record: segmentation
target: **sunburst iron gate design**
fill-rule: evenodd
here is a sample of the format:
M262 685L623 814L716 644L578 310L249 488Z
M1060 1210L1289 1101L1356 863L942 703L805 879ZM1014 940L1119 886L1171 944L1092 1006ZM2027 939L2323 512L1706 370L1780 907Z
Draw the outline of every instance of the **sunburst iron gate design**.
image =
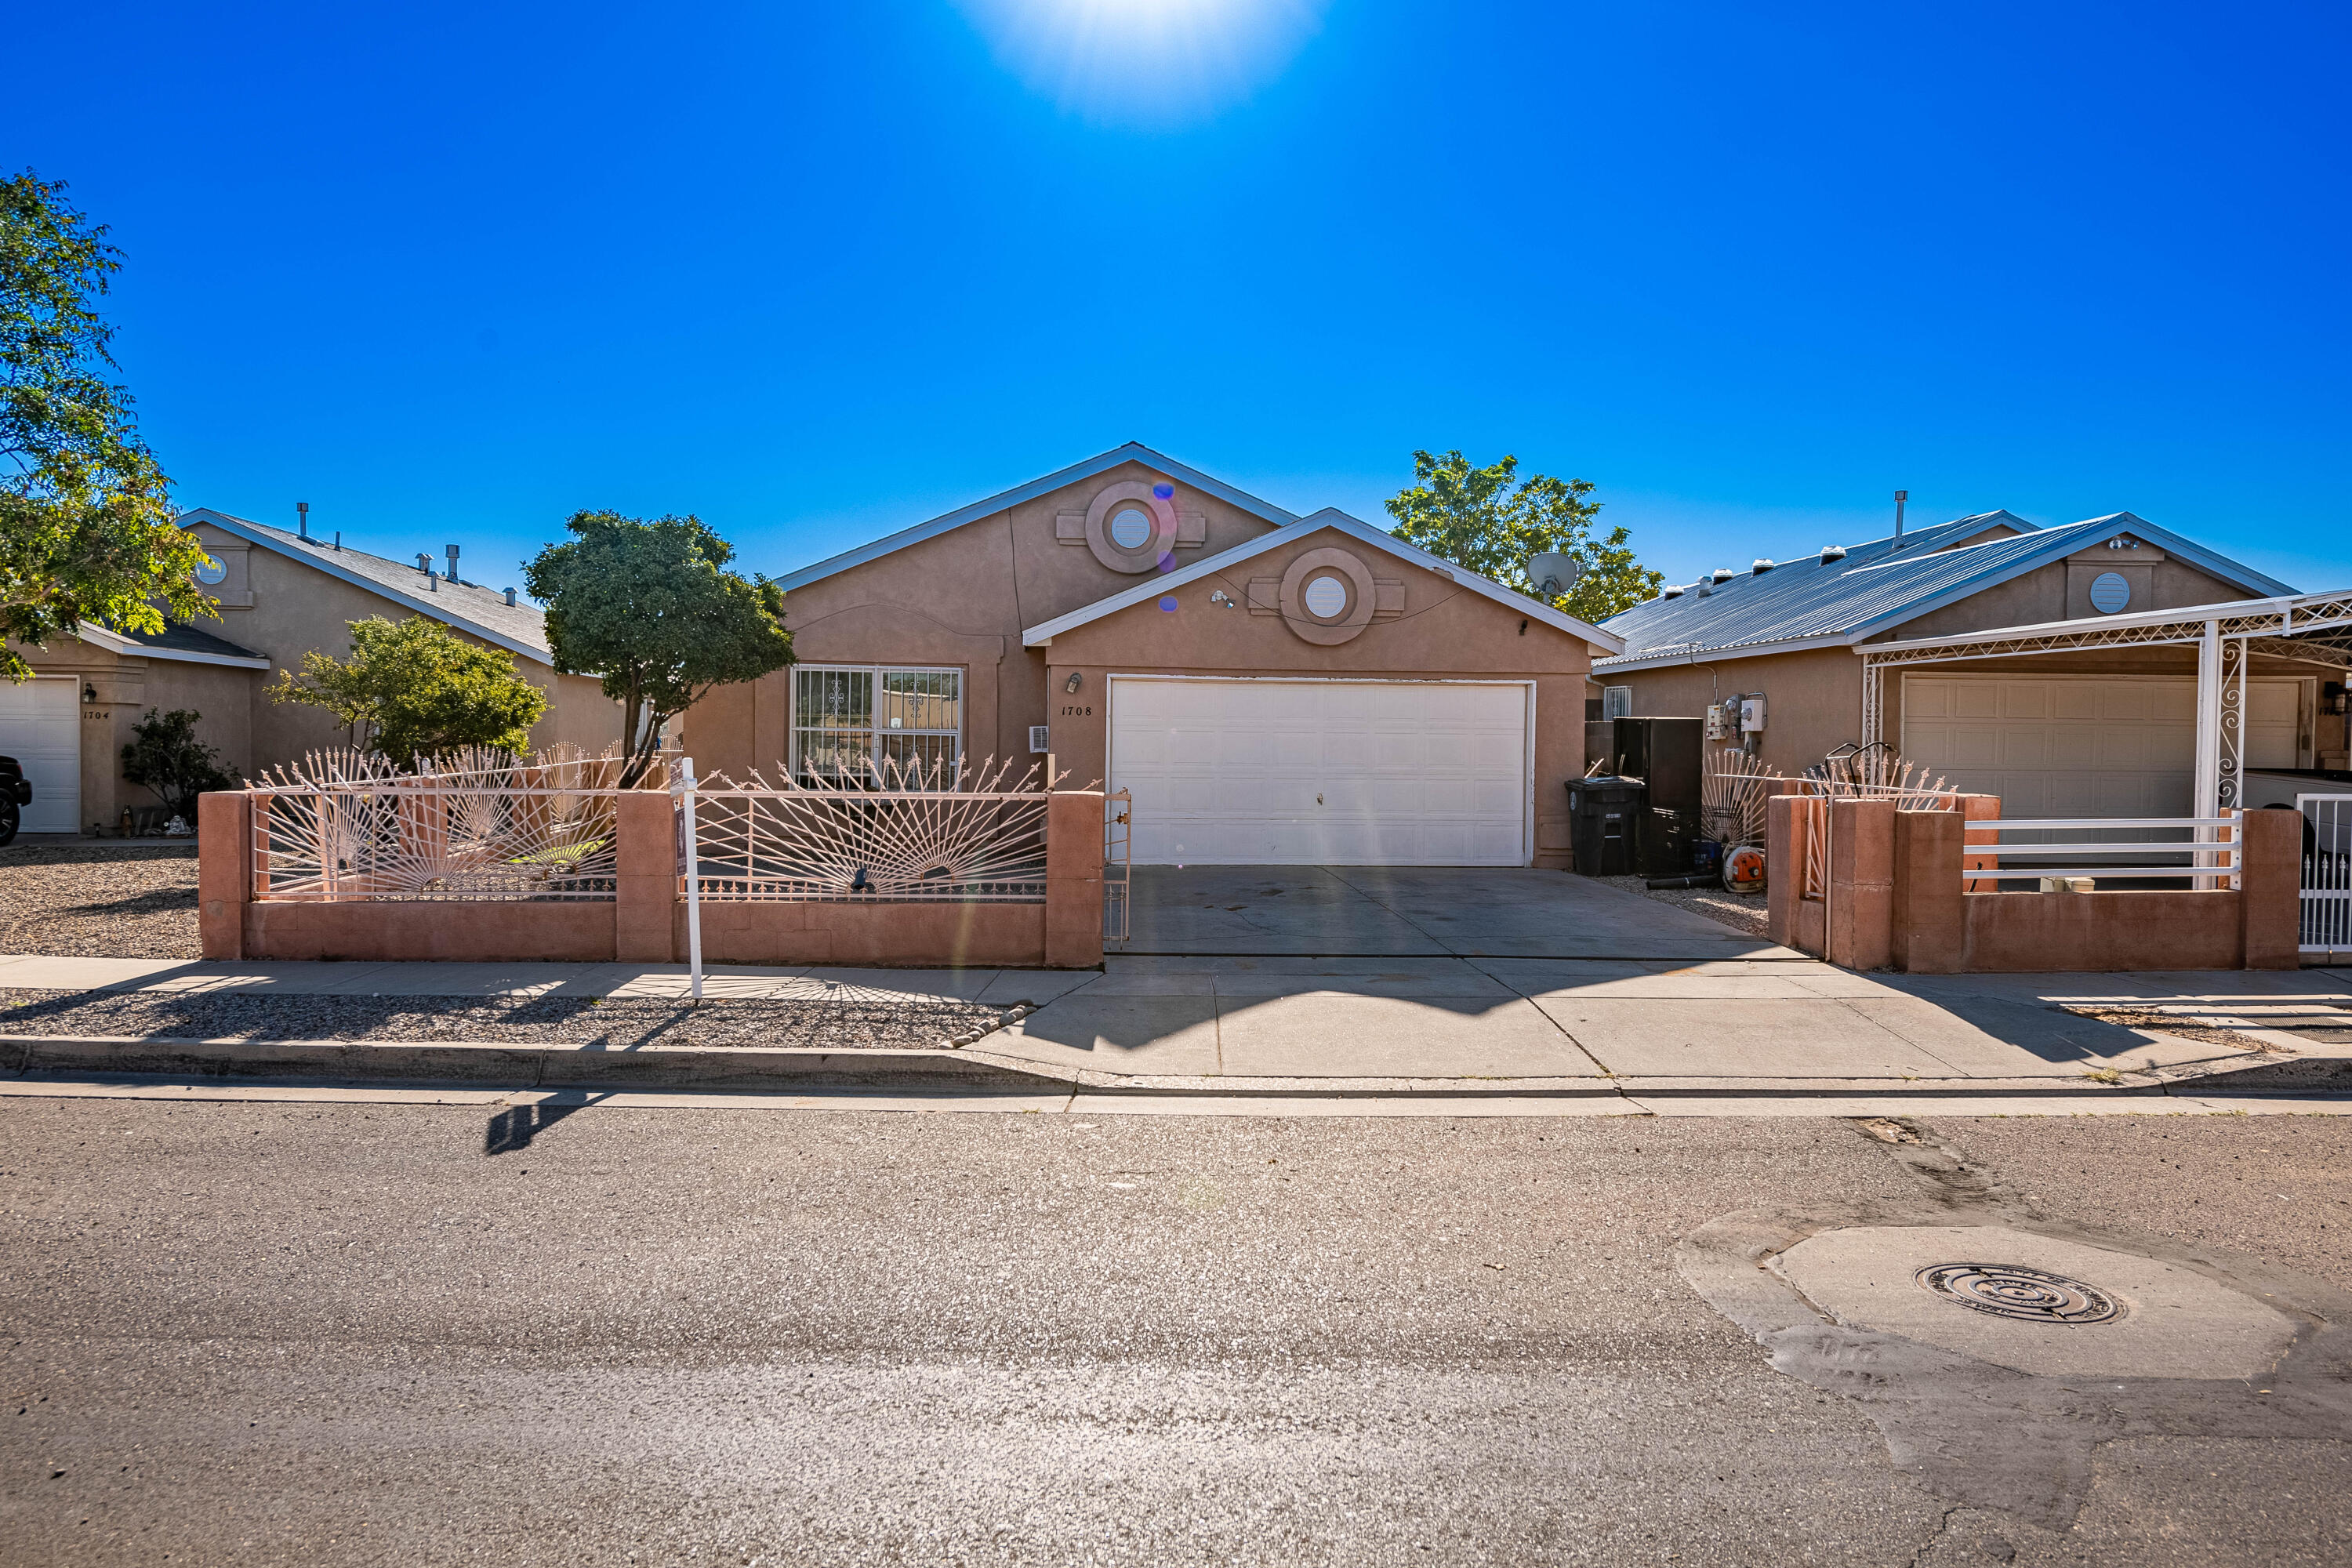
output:
M1016 781L992 759L979 768L885 764L884 788L845 786L820 778L777 784L754 773L749 784L717 775L695 787L697 893L708 901L940 901L1044 902L1046 886L1047 784L1035 764Z
M624 761L616 756L558 756L528 765L494 751L429 760L417 773L400 773L383 758L352 752L317 752L264 776L248 792L253 834L252 895L260 901L462 901L613 900L616 898L615 787Z

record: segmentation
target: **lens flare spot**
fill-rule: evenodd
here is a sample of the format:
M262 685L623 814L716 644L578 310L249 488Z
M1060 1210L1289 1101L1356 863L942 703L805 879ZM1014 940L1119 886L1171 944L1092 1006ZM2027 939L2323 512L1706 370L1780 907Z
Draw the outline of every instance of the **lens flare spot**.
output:
M1165 613L1174 613L1179 608L1179 603L1175 595L1162 595L1158 602L1159 608Z

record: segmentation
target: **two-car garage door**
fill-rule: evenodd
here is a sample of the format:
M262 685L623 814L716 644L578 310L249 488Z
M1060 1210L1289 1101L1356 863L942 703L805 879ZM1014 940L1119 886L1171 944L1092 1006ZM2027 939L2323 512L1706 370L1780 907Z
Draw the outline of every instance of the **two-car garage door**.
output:
M1115 677L1109 680L1109 787L1133 791L1132 858L1142 864L1520 865L1528 861L1530 686L1521 682L1409 682Z
M1963 790L2000 795L2008 817L2186 816L2193 807L2196 700L2193 679L2129 676L1908 675L1902 681L1902 752L1905 757ZM2243 760L2248 766L2296 766L2300 683L2291 679L2249 680Z
M21 813L21 832L72 832L79 828L80 715L78 680L37 677L20 684L0 680L0 754L16 758L33 789L33 800Z

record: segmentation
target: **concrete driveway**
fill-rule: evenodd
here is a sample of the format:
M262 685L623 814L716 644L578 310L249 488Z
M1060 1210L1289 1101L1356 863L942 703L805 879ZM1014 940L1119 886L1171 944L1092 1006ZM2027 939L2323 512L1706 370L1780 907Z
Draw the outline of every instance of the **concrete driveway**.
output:
M1111 950L1125 955L1581 958L1687 963L1736 958L1794 959L1800 955L1684 910L1559 871L1528 868L1251 867L1137 867L1133 872L1129 939Z
M1131 1088L1192 1088L1217 1079L1236 1091L1452 1085L1503 1093L1969 1092L2046 1093L2057 1087L2104 1094L2219 1066L2266 1068L2261 1033L2291 1018L2352 1025L2352 981L2338 973L1908 977L1852 973L1654 900L1554 870L1353 868L1138 868L1129 940L1098 977L1038 998L1039 1010L982 1043L987 1053ZM2080 1009L2124 1008L2179 1018L2183 1035L2090 1016ZM2197 1024L2231 1017L2255 1033L2217 1041Z

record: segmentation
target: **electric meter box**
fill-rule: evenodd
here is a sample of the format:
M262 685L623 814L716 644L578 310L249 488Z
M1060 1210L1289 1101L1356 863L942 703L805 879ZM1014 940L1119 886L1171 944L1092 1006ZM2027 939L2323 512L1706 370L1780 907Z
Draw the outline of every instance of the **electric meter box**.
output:
M1743 733L1761 732L1766 727L1766 700L1761 695L1744 699L1740 700L1739 727Z

